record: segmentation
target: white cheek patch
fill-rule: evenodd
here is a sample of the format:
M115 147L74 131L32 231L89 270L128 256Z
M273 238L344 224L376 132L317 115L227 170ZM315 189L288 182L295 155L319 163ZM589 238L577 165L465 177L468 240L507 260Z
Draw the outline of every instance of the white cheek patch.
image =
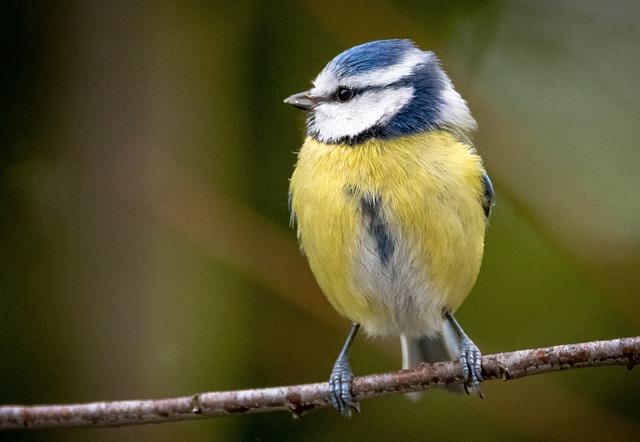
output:
M355 136L378 124L386 122L412 99L414 91L413 87L399 87L401 88L380 89L363 93L347 103L333 102L325 102L320 104L314 109L315 117L312 129L322 141L331 142L346 137Z

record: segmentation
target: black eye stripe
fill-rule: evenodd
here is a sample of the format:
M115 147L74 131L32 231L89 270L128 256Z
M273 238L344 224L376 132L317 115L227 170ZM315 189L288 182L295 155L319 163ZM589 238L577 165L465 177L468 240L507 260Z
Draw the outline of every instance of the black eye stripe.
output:
M345 86L340 86L336 89L334 93L327 96L323 99L336 100L334 101L344 102L349 101L356 96L362 95L370 93L374 93L396 87L402 88L406 84L400 83L394 83L394 84L378 86L367 86L363 88L356 88ZM349 100L341 101L338 96L339 92L343 89L351 90L353 92L353 96Z

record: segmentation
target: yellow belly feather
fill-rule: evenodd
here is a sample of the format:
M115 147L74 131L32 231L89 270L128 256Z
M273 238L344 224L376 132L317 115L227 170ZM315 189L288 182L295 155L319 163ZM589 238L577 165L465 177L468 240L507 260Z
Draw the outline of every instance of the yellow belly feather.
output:
M291 179L292 209L296 216L300 243L318 283L332 305L342 314L372 334L404 334L422 336L440 330L443 309L456 310L472 288L478 274L483 252L485 224L481 201L483 190L481 177L484 172L480 157L447 132L432 131L419 135L391 140L369 140L357 146L329 145L307 138L299 154L296 168ZM367 254L367 230L362 216L361 201L364 196L379 196L385 221L397 245L393 271L383 277L377 277L385 271L381 264L372 264L371 254ZM370 279L381 279L372 284Z

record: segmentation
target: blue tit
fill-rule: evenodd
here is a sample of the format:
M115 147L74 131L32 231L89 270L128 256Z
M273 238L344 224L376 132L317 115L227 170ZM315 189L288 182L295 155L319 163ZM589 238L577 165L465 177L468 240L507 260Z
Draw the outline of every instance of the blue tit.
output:
M297 163L291 179L289 200L292 222L296 224L299 244L321 289L335 309L354 324L330 374L330 395L333 406L345 417L360 408L350 392L353 374L348 361L350 347L359 329L373 336L400 335L404 368L413 368L420 363L458 359L463 371L466 392L478 392L481 379L481 354L453 316L474 285L481 265L486 225L494 203L494 193L491 182L471 141L477 125L468 108L432 52L419 50L410 40L394 39L366 43L347 50L334 58L316 78L311 89L287 98L284 102L306 111L307 136L297 156Z

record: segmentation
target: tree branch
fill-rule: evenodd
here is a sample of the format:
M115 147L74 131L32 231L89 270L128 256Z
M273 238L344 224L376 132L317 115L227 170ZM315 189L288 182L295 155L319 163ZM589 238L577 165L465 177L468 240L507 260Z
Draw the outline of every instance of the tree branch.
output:
M60 405L26 406L0 406L0 429L71 427L107 427L187 420L251 413L287 410L296 418L311 410L330 406L328 383L320 383L261 389L203 393L190 396L155 400L136 400ZM640 363L640 337L636 337L558 346L490 355L482 357L483 380L497 379L508 380L533 375L577 368L623 365L630 369ZM462 382L461 370L457 362L442 362L431 364L422 364L414 369L358 377L353 380L352 391L357 401L385 394L420 391L430 387L443 386Z

